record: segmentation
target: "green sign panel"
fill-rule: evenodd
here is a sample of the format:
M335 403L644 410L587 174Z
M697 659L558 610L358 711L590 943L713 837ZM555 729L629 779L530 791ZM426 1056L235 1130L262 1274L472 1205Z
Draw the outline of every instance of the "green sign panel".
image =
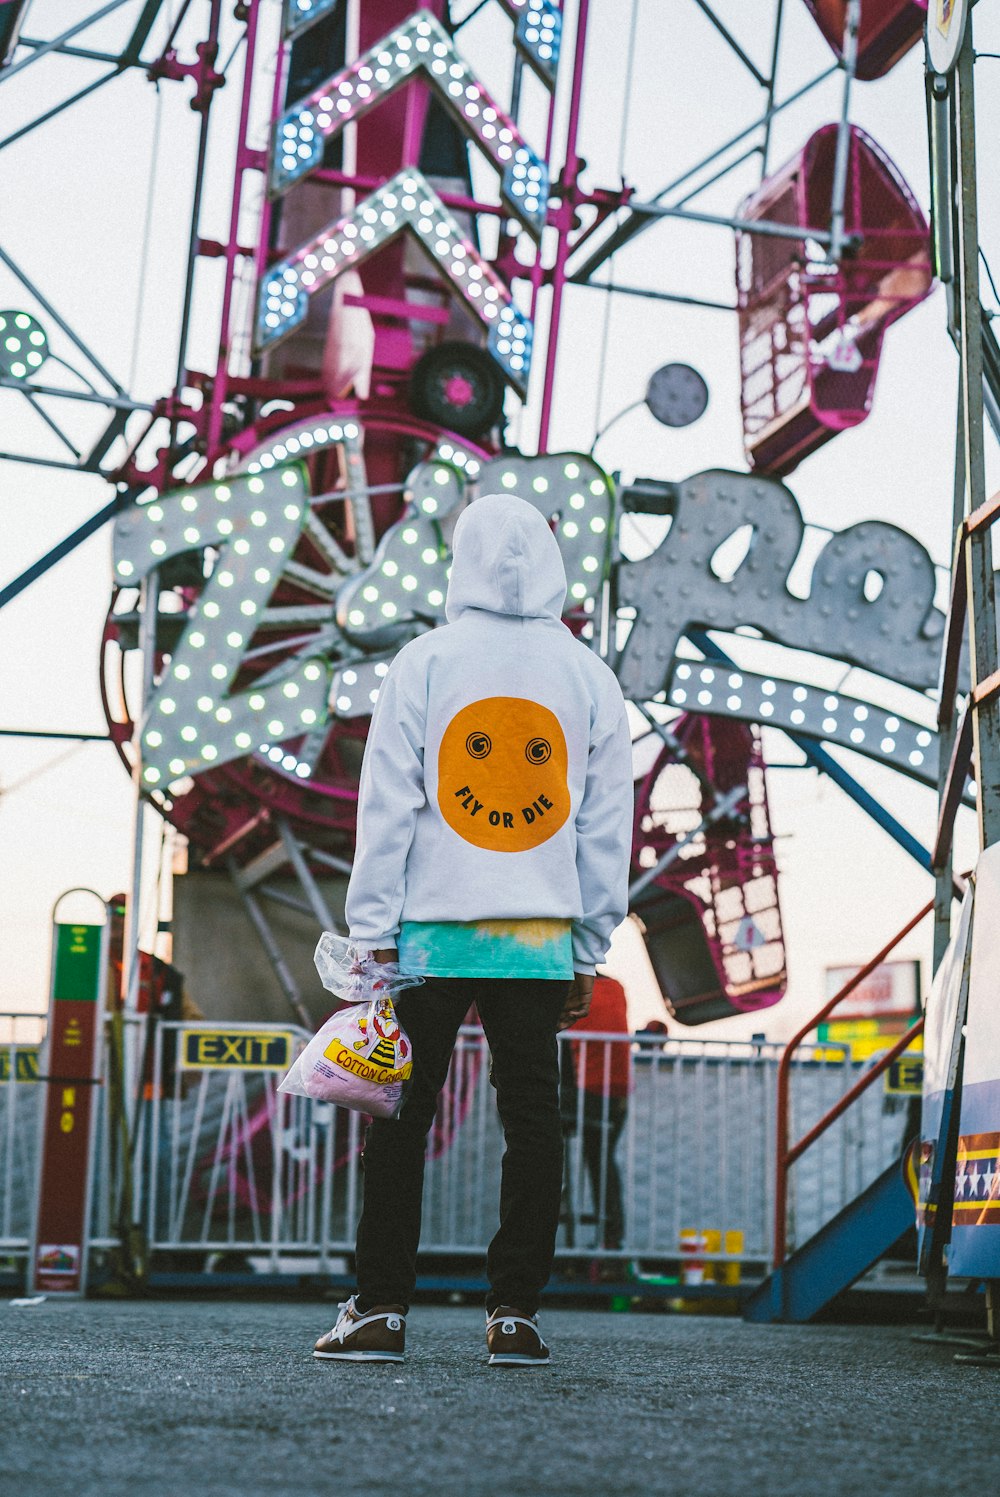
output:
M96 1001L101 990L99 979L100 958L103 927L98 925L58 924L57 931L54 989L53 996L55 1001L74 1000Z

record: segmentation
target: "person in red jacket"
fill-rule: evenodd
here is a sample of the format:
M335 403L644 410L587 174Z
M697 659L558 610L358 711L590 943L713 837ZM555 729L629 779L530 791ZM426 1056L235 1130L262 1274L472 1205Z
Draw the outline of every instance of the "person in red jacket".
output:
M599 1221L601 1246L610 1251L621 1251L624 1239L624 1218L621 1178L614 1152L626 1120L631 1083L631 1046L623 1040L580 1040L572 1043L572 1073L563 1077L562 1113L566 1123L582 1122L582 1150L590 1181L595 1213ZM570 1027L569 1034L578 1031L594 1034L629 1035L625 990L618 981L603 974L595 978L590 1013Z

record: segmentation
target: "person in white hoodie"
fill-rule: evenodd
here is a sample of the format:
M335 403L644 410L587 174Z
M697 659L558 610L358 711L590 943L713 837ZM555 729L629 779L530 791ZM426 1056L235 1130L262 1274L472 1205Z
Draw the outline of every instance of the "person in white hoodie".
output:
M489 1042L504 1140L499 1229L488 1248L487 1342L492 1366L545 1366L550 1355L536 1325L539 1298L551 1272L560 1207L562 1163L557 1032L588 1013L594 973L626 911L633 803L630 733L621 691L613 671L560 622L567 584L558 545L542 513L514 495L492 495L470 503L455 527L446 626L423 634L400 650L382 684L368 737L360 784L357 849L346 905L350 937L360 947L425 978L398 998L398 1015L413 1044L413 1082L397 1120L373 1120L364 1151L364 1204L357 1237L357 1289L314 1355L337 1360L403 1360L406 1314L415 1282L426 1140L461 1022L475 1004Z

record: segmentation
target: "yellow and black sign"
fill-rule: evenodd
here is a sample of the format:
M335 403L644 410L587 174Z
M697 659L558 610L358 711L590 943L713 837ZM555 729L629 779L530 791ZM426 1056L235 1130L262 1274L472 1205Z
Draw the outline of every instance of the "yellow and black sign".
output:
M0 1083L11 1081L13 1065L13 1078L20 1082L36 1082L39 1076L40 1068L39 1064L40 1046L19 1046L13 1050L8 1046L1 1046L0 1051Z
M899 1039L913 1019L907 1021L897 1015L887 1019L868 1018L829 1021L818 1026L817 1034L819 1043L849 1045L852 1062L864 1061L885 1052ZM909 1048L909 1058L922 1053L922 1036L917 1036Z
M224 1069L285 1071L290 1065L293 1055L294 1034L286 1031L215 1030L192 1028L181 1031L180 1062L183 1069Z
M921 1094L923 1084L923 1055L908 1056L904 1055L891 1063L887 1069L884 1079L885 1092L891 1094Z

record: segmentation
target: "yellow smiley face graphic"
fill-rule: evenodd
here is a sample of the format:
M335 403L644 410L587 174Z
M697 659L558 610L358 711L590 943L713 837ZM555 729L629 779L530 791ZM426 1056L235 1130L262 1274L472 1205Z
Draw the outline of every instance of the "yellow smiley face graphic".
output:
M494 696L468 705L454 717L443 734L438 757L438 805L447 824L466 841L485 850L504 852L526 851L543 844L565 824L570 812L566 741L559 721L548 708L527 699Z

